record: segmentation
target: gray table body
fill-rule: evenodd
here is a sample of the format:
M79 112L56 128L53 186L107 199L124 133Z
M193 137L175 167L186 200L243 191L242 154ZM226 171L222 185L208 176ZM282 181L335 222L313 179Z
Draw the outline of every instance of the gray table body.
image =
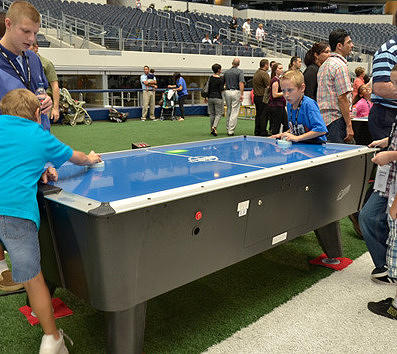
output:
M47 280L68 289L76 295L88 301L94 308L106 312L108 330L107 353L142 353L146 301L159 295L250 257L315 229L321 245L329 257L341 256L340 236L336 221L360 209L371 166L370 155L365 154L229 187L214 191L122 213L98 215L83 212L57 202L49 195L41 201L43 226L40 233L41 244L46 250L43 256L43 271ZM238 216L238 204L249 200L249 207L245 215ZM202 218L198 221L195 217L197 211L202 211Z

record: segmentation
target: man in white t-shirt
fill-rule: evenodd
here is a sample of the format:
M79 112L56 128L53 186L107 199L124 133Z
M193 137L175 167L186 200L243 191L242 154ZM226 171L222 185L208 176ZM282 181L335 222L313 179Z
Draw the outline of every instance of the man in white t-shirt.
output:
M251 29L250 24L251 20L248 18L244 23L242 27L243 31L243 41L244 43L248 43L248 41L251 35Z

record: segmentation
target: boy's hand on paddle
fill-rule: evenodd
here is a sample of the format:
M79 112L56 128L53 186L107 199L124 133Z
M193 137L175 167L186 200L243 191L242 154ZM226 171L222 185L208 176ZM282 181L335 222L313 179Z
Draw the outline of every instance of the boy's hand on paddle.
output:
M96 163L102 162L102 160L101 155L96 153L93 151L92 151L87 155L90 163L92 165Z

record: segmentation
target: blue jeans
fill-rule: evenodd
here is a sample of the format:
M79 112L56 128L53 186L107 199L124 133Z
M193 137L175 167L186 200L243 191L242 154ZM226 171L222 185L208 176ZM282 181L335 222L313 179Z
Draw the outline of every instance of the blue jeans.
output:
M346 124L343 117L339 118L340 119L335 120L327 126L328 133L327 138L328 142L333 143L340 143L344 144L345 142L344 140L346 136Z
M379 195L379 192L374 191L360 212L359 217L359 223L362 234L373 261L376 267L380 268L386 265L387 240L389 235L389 230L386 211L388 199Z

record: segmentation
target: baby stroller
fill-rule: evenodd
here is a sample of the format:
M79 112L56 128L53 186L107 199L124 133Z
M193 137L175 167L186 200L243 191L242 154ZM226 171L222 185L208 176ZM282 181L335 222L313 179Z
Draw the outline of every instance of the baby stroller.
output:
M162 100L160 102L161 107L160 118L161 121L165 120L168 116L172 121L176 119L174 114L175 102L177 101L178 97L176 92L172 89L166 89L163 94L162 96Z
M62 124L66 125L68 124L74 126L78 123L83 123L89 126L93 121L88 113L83 107L86 101L80 101L74 100L69 92L65 87L60 90L60 97L61 103L60 108L63 115L62 120Z

